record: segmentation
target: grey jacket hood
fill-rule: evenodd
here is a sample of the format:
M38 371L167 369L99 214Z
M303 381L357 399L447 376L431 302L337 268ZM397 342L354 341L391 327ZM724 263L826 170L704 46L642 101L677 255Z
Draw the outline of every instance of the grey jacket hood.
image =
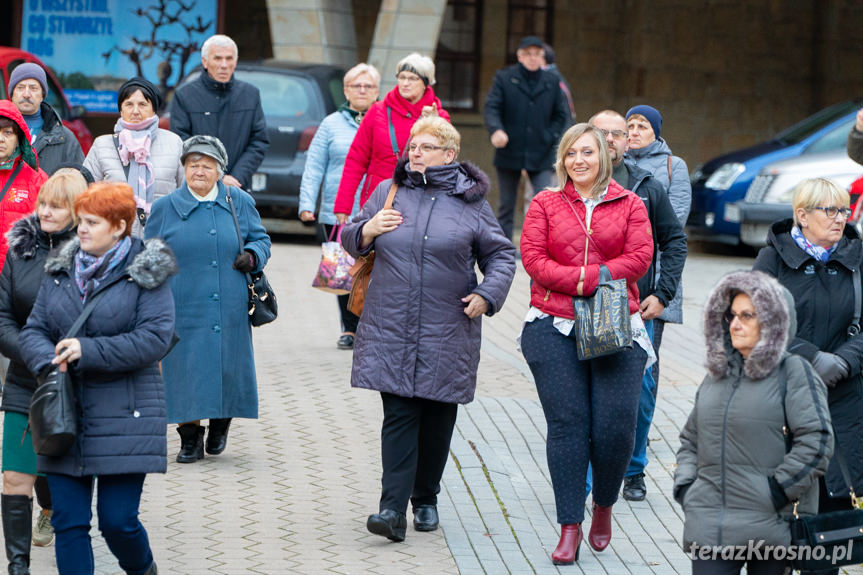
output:
M711 375L718 379L726 376L734 364L740 361L740 354L732 347L729 328L723 317L737 294L744 293L750 297L756 312L760 329L760 339L744 363L743 372L750 378L756 380L763 379L779 364L790 337L796 332L796 319L792 296L778 281L763 272L753 271L737 271L724 276L710 294L705 308L703 330L706 342L706 366Z
M168 245L160 239L154 238L143 241L133 238L132 259L125 271L132 280L144 289L154 289L160 286L171 276L177 273L178 269L176 261ZM45 265L45 273L59 273L64 272L70 275L74 274L74 257L80 247L80 239L76 237L62 246L58 252L47 259ZM143 244L135 254L136 244Z

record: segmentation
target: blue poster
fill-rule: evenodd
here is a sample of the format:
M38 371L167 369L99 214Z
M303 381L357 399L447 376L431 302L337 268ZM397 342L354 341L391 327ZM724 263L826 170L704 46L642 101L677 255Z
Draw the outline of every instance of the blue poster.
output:
M200 47L205 39L216 32L218 0L23 0L21 48L35 54L57 74L72 105L84 105L89 111L116 113L116 91L123 82L136 75L143 76L160 87L166 97L180 79L200 63Z

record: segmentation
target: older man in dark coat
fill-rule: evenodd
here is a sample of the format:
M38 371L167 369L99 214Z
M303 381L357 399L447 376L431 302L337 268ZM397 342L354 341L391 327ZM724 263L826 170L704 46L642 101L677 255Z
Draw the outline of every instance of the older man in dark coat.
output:
M522 170L526 170L535 193L544 189L552 183L555 148L570 120L570 114L567 102L556 75L541 68L544 58L543 43L538 37L524 37L517 53L518 63L497 72L484 104L484 119L492 144L496 149L494 161L497 172L500 198L497 217L506 236L512 238L516 194Z
M237 46L232 39L223 35L214 35L204 42L201 50L203 71L197 79L177 90L171 108L170 129L185 140L194 135L208 135L217 137L226 147L228 158L227 171L222 181L228 186L250 189L252 176L263 160L269 144L259 90L255 86L234 77L238 54Z

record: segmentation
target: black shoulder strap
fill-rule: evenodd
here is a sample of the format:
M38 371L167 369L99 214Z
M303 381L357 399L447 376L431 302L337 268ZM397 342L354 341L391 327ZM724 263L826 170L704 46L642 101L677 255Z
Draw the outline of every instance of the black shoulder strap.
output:
M238 219L233 202L233 199L231 195L229 186L226 186L226 201L230 209L234 223L238 239L239 249L239 254L243 254L243 246L244 244ZM254 284L250 274L246 272L245 276L248 284L250 286Z
M392 149L395 157L398 158L399 156L399 148L397 142L394 126L392 122L391 115L391 108L387 105L387 113L389 132L391 143Z
M81 313L73 324L65 337L66 339L75 337L93 310L98 301L105 292L103 290L93 295L86 303Z
M0 192L0 201L3 200L8 190L11 186L21 169L24 162L22 157L7 180L5 184Z
M860 333L861 306L863 308L863 285L861 285L861 271L859 266L854 268L852 277L854 293L854 316L850 325L847 331L848 336L852 337Z
M128 164L122 164L122 158L120 152L119 136L116 132L113 135L113 142L118 155L121 161L125 175L127 181L128 181L130 168Z

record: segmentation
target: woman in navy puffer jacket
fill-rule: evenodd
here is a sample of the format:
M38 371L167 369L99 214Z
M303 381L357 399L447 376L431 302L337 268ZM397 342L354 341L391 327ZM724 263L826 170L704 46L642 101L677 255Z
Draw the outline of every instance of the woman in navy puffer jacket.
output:
M78 438L68 453L58 457L38 456L38 471L46 474L54 501L53 526L55 530L57 566L61 575L94 573L93 554L89 535L94 479L98 476L98 503L99 528L124 572L137 575L157 573L146 532L137 515L146 472L166 472L166 416L164 391L158 363L170 347L174 326L174 302L167 278L178 270L173 256L163 241L130 238L137 210L133 194L128 184L98 183L76 198L75 207L79 222L78 236L46 261L46 275L29 318L19 338L22 356L32 373L41 374L58 365L71 371L79 416ZM89 298L103 294L76 337L65 337Z

